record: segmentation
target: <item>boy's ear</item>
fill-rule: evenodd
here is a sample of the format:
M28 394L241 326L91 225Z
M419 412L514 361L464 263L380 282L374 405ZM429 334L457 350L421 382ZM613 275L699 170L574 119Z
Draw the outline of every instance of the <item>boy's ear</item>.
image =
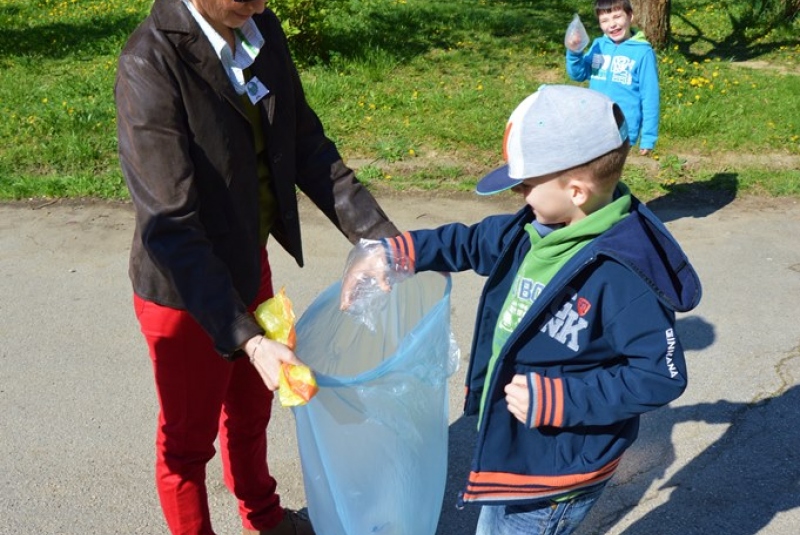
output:
M577 207L583 207L588 202L591 197L591 190L588 183L584 180L576 177L569 180L567 187L573 204Z

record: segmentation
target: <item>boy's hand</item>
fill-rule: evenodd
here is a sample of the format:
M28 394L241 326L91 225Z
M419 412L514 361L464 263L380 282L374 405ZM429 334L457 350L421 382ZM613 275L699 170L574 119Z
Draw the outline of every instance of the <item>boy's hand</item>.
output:
M391 291L391 285L387 276L389 268L386 259L386 253L383 246L379 241L369 240L361 240L350 253L342 280L340 296L340 310L348 310L355 300L359 298L367 286L377 285L380 290L387 293Z
M640 149L639 151L639 155L643 156L647 156L651 154L652 150L653 149Z
M573 33L567 37L565 44L568 49L573 52L577 53L582 51L583 49L581 36L576 33Z
M505 388L507 407L509 411L521 423L526 424L528 412L530 407L530 400L526 375L519 374L514 376L511 382Z

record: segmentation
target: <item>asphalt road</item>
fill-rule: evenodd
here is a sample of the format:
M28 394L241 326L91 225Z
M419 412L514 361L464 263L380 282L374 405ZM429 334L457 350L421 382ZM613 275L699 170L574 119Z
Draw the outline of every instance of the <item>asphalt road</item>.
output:
M0 530L0 534L166 534L153 483L153 443L157 406L146 349L133 315L126 265L133 218L128 205L60 202L0 204ZM704 300L694 312L680 316L678 330L688 351L690 386L680 399L643 417L640 441L628 452L613 482L581 529L580 534L669 535L795 535L800 523L800 324L796 307L800 294L800 205L783 200L677 202L668 196L650 203L688 252L704 283ZM473 274L457 274L452 281L452 328L463 353L461 367L450 380L450 449L448 482L437 535L472 534L477 509L456 510L454 504L469 465L474 420L460 417L461 395L474 313L482 280ZM305 200L301 204L307 266L301 271L278 247L271 250L276 287L284 285L299 315L322 290L339 278L350 245ZM415 195L380 197L386 212L405 230L457 220L470 223L492 213L515 210L517 198L433 198ZM291 410L276 406L270 432L270 461L284 504L298 508L305 503ZM219 534L240 533L235 504L224 486L216 459L208 471L212 516Z

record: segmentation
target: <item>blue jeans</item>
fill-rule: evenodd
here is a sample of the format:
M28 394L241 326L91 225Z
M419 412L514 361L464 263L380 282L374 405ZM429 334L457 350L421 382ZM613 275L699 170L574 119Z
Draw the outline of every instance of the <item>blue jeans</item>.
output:
M476 535L569 535L573 533L598 499L605 487L603 483L572 499L560 502L543 501L522 505L483 506L477 524Z

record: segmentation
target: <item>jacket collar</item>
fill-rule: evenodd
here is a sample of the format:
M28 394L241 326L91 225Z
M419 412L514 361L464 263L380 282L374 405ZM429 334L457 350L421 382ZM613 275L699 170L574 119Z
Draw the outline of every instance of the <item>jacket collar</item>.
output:
M213 87L227 100L245 116L244 110L237 94L233 88L213 48L186 7L182 4L181 0L155 0L152 10L152 16L156 29L164 34L167 39L171 42L183 62Z

